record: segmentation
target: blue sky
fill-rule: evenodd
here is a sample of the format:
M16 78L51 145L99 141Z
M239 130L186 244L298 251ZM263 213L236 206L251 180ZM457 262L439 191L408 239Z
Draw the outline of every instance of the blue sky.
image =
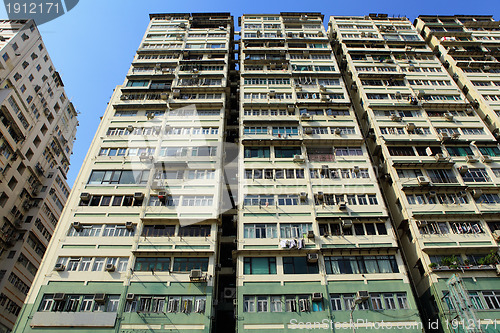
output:
M359 0L341 1L335 0L305 1L291 0L287 1L251 0L247 1L191 0L172 1L158 0L99 0L80 0L78 5L68 13L39 27L48 52L56 68L61 74L68 95L79 112L79 126L67 182L72 186L75 180L108 102L116 85L122 84L136 50L139 45L149 21L149 13L182 12L231 12L237 23L237 17L243 14L266 13L278 13L284 11L309 11L322 12L326 19L331 15L366 15L370 13L384 13L397 16L406 16L412 21L419 15L428 14L435 15L474 14L493 15L496 20L500 19L500 6L498 0L481 0L477 1L459 0L452 1L448 0L393 1L383 0L379 1ZM5 8L0 6L0 18L7 18Z

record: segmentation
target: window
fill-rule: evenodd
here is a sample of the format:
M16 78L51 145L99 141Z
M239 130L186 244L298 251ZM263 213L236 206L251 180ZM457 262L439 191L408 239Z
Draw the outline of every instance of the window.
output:
M208 269L208 265L209 259L205 257L175 257L173 264L173 272L189 272L193 269L200 269L206 272Z
M318 263L309 263L306 256L302 256L300 257L283 257L283 264L284 274L316 274L319 272Z
M170 271L170 266L171 258L167 257L137 257L134 268L135 271Z
M243 312L255 312L255 297L253 296L244 296L243 305Z
M277 238L277 228L276 224L245 224L244 227L244 238Z
M276 147L274 148L275 152L275 157L278 158L293 158L295 154L296 155L300 155L301 154L301 150L300 147Z
M341 295L339 294L331 294L330 297L331 307L332 311L341 311L342 309Z
M312 230L312 224L300 223L295 224L291 224L283 223L284 224L280 224L280 234L281 238L301 238L308 233L309 230Z
M283 307L282 298L281 296L271 296L270 299L270 306L271 312L282 312L283 310L282 305Z
M349 274L394 273L398 273L399 271L395 256L334 256L325 256L325 265L327 274Z
M244 274L276 274L276 257L244 257Z
M148 180L149 174L149 170L118 170L114 171L110 170L93 170L87 184L102 184L106 185L111 184L146 184Z
M491 180L487 173L486 169L474 168L469 168L468 170L462 177L465 182L490 182Z
M269 158L270 156L270 148L268 147L246 147L245 150L245 158Z
M407 309L409 308L406 293L397 293L396 296L397 302L400 309Z
M395 310L396 308L395 300L394 299L394 295L391 293L384 293L383 296L385 308L388 310Z

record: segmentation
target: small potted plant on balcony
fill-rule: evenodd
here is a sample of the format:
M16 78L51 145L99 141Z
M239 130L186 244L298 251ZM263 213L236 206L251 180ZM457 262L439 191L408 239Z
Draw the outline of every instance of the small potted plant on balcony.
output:
M455 255L451 255L453 256L445 257L441 260L441 265L444 266L448 267L452 269L457 269L458 267L458 260Z
M489 254L484 257L479 259L477 263L481 266L480 267L490 266L488 267L494 268L497 263L499 263L499 259L498 256L495 251L491 251Z

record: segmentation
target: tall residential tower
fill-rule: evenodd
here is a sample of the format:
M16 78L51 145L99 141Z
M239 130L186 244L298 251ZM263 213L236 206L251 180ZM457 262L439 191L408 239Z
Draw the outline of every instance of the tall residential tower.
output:
M497 256L498 247L493 232L497 227L499 174L497 165L500 154L498 143L483 122L445 68L407 18L390 18L384 14L357 17L331 17L329 30L339 62L345 78L374 163L379 171L379 178L421 308L423 317L434 322L437 318L446 332L453 331L452 321L457 318L467 321L466 332L479 332L479 325L493 324L500 318L498 297Z
M228 96L229 49L231 44L233 27L232 17L226 13L206 14L151 14L149 25L133 61L124 83L116 88L77 179L42 267L17 326L17 332L53 332L58 329L100 332L134 332L152 329L160 332L179 330L211 331L215 290L218 243L223 198L227 198L222 173L224 126Z
M0 25L0 214L3 218L0 222L0 332L7 332L13 327L48 245L70 190L66 181L77 125L77 113L65 93L62 80L51 61L35 23L30 20L2 20Z

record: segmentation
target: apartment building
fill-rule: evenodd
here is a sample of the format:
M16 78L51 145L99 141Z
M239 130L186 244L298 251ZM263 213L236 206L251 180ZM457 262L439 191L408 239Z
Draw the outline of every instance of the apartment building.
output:
M500 152L497 141L482 121L480 106L486 111L485 102L471 104L447 70L453 60L444 47L448 39L430 48L407 18L392 18L382 14L355 17L335 16L330 18L329 32L338 62L343 73L374 164L377 168L380 182L393 221L424 319L434 322L438 319L444 332L457 331L457 319L470 324L459 328L468 332L492 332L497 329L490 325L500 318L499 290L497 273L498 245L494 240L498 235L498 207L499 160ZM434 35L428 29L457 31L459 27L458 18L424 17L417 20L431 44L437 42L441 32ZM455 41L470 38L470 32L464 30ZM476 48L476 41L470 40L471 47ZM472 27L488 26L479 22ZM475 89L470 84L469 97ZM433 51L438 51L443 64ZM479 50L471 50L471 58ZM462 80L470 74L461 73ZM434 28L439 20L444 24Z
M500 22L494 20L492 16L480 16L458 15L456 16L419 16L414 22L417 29L440 59L448 72L453 78L497 139L500 126L500 97L499 93L500 81Z
M220 212L224 127L228 97L229 50L233 36L233 20L228 13L179 14L151 14L149 24L123 84L116 87L79 174L51 246L15 329L16 332L52 332L56 330L100 332L186 331L209 332L212 326L219 230L221 221Z
M395 329L399 324L408 324L411 332L422 332L421 323L397 242L355 114L323 24L323 15L319 13L282 13L278 15L245 15L241 17L239 106L239 195L236 264L237 297L235 301L236 326L237 332L287 332L296 329L351 329L347 326L351 318L355 323L354 330L367 331L375 320Z
M0 25L0 212L2 218L0 225L0 332L9 332L13 327L48 245L70 190L66 180L77 124L77 113L65 93L62 80L51 61L36 25L32 20L1 20Z

